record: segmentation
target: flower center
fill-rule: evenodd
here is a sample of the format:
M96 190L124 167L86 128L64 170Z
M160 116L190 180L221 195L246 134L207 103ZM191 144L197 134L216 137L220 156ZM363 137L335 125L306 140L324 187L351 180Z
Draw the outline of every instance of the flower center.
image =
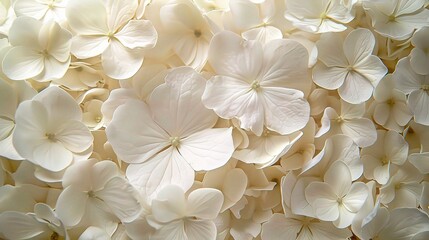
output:
M50 240L59 240L59 234L55 232L53 232L50 237Z
M421 86L421 89L426 92L428 92L429 90L429 85L427 84L425 84Z
M44 135L48 138L47 139L54 142L57 141L55 134L51 133L47 133Z
M266 128L263 132L263 136L266 137L270 135L270 131L267 129Z
M389 163L389 161L387 157L385 155L381 160L382 164L385 165Z
M100 123L102 119L102 117L98 116L95 118L95 122Z
M354 70L353 66L350 65L346 67L346 70L349 72L354 71Z
M395 22L396 20L396 16L392 15L388 17L388 21L391 22Z
M344 120L342 116L339 116L336 118L336 122L339 123L343 122Z
M180 141L179 137L170 137L169 140L171 144L173 147L177 147L180 143Z
M199 38L202 34L200 30L195 30L194 32L194 36L197 38Z
M251 85L251 89L256 90L258 90L260 87L260 85L259 81L255 80L256 81L253 81Z
M93 192L92 190L88 192L88 196L92 198L95 198L96 196L94 192L94 190Z

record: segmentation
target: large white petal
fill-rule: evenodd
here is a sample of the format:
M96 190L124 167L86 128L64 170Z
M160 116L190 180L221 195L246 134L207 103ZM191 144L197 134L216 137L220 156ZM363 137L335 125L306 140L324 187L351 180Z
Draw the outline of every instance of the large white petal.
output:
M313 81L318 85L324 88L329 90L333 90L337 89L342 86L348 74L348 70L342 67L327 67L324 63L320 62L317 62L313 69Z
M48 170L55 172L61 171L71 164L73 157L72 153L64 147L62 143L58 142L54 142L47 139L42 141L42 143L35 147L33 152L32 161L35 163Z
M43 47L48 51L49 55L53 57L60 62L67 62L70 57L70 52L72 41L72 34L67 30L63 28L57 23L52 23L43 25L41 30L39 33L39 42L43 43ZM43 38L43 42L42 41Z
M172 221L178 219L185 217L186 211L186 205L185 192L181 187L177 185L171 184L166 186L160 190L155 199L152 200L152 213L155 220L162 223L167 223Z
M198 171L203 170L208 171L222 166L228 162L234 151L234 146L232 136L232 128L216 128L214 129L206 129L191 135L188 137L181 140L178 150L185 160L194 170Z
M116 40L111 40L108 46L102 54L102 64L105 74L115 79L126 79L132 77L140 68L143 62L144 57L141 49L131 49L127 48L118 41Z
M63 190L58 198L56 205L56 213L58 216L66 226L74 226L78 224L82 219L85 213L87 202L89 197L87 193L83 192L78 188L74 186L70 186Z
M373 86L376 87L380 80L388 73L388 69L387 68L381 60L376 56L371 55L354 66L354 70L363 76L369 81L370 81Z
M404 58L400 60L399 60L396 67L395 71L393 75L393 78L395 82L395 88L405 93L405 94L409 94L415 90L419 90L424 80L424 76L415 73L412 69L409 58Z
M67 18L67 22L74 31L81 35L100 35L107 34L109 31L107 24L107 12L105 6L101 0L74 0L68 2L65 13Z
M191 216L200 219L205 219L209 220L214 219L218 216L219 212L221 209L224 199L222 192L216 189L208 188L201 188L195 190L190 193L188 197L187 208L187 216Z
M261 86L283 87L301 90L304 92L309 92L311 87L311 77L309 76L308 61L308 51L303 45L293 40L275 40L268 43L264 46L264 57L263 68L261 72Z
M213 127L217 120L217 116L213 111L208 109L202 104L201 99L206 84L204 78L192 69L188 67L181 67L175 69L168 73L165 79L166 83L159 86L155 89L148 100L148 104L152 110L154 119L157 123L173 137L185 137L205 129Z
M138 48L150 48L154 47L157 40L157 34L156 30L151 22L147 20L130 20L115 36L124 46L131 49Z
M259 74L262 67L263 59L263 53L261 43L254 41L245 41L237 34L228 31L224 31L215 35L212 40L210 45L208 61L218 75L223 75L251 82L256 79Z
M184 225L184 221L182 220L177 220L175 221L170 223L163 226L159 229L153 234L152 234L150 239L157 240L163 240L167 239L172 240L183 240L188 239L188 238L185 232Z
M114 177L107 182L103 189L95 193L97 197L101 199L109 206L112 211L121 221L126 222L130 222L137 218L140 214L141 209L142 209L137 197L135 190L124 178L120 177Z
M184 220L185 225L184 226L186 234L188 240L198 240L203 239L212 240L216 239L217 231L215 223L212 221L204 221L189 219Z
M65 91L58 87L53 86L45 89L35 96L33 99L34 100L42 103L45 108L47 112L47 116L46 116L49 120L50 129L53 129L59 125L65 122L70 120L74 120L81 121L82 117L81 110L76 101L72 96Z
M254 27L260 24L261 21L260 16L259 9L258 5L251 2L252 1L240 0L233 0L229 1L229 6L232 16L235 25L240 29L249 29Z
M307 200L313 207L318 218L325 221L333 221L337 219L339 215L338 203L337 201L338 197L332 189L327 183L317 182L312 182L306 187L305 192L305 197Z
M174 45L174 50L176 53L185 64L186 65L191 67L199 71L203 68L206 63L208 56L209 46L209 42L204 39L195 37L194 34L187 34L177 39L176 43Z
M101 54L105 51L109 44L109 37L105 36L98 35L96 36L77 35L73 37L71 48L71 52L77 57L81 59L84 59L97 56Z
M44 224L39 222L31 216L20 212L6 211L0 214L0 232L8 239L31 239L35 238L44 232L50 229Z
M359 73L355 71L349 71L343 84L338 90L340 97L347 102L353 104L357 104L362 103L368 100L372 95L373 90L373 86L369 80Z
M371 145L376 141L377 137L377 133L374 125L372 121L368 119L364 118L359 118L361 119L357 119L347 120L341 124L341 129L343 133L353 139L358 146L362 147L366 147Z
M167 133L154 122L151 116L151 112L145 103L141 101L130 100L125 104L119 107L115 112L112 120L106 130L107 137L117 155L126 162L131 163L140 163L146 161L168 145L168 141L169 137ZM127 122L127 124L122 123Z
M368 196L368 188L364 183L360 182L357 182L353 183L350 189L350 190L345 197L344 197L342 202L345 208L349 211L355 213L359 211L365 202Z
M13 21L13 23L10 29L8 38L11 45L16 46L24 46L32 48L39 49L40 47L38 40L39 31L42 26L42 22L38 21L32 17L22 16Z
M64 146L64 147L73 152L82 152L89 148L92 144L93 140L93 136L88 129L82 122L74 120L69 120L71 121L66 122L60 127L56 133L56 137Z
M30 16L34 18L39 20L43 18L48 11L49 9L47 4L44 4L37 1L29 0L16 0L14 4L14 9L17 16Z
M359 28L349 33L349 34L345 40L343 46L343 50L349 62L352 66L366 60L367 57L371 55L375 46L375 40L374 36L370 30L362 28Z
M142 194L146 194L148 197L157 192L163 187L170 184L175 184L180 186L185 191L189 189L193 184L195 172L192 168L172 146L156 155L145 163L141 164L131 164L127 169L126 174L131 184L141 191Z
M408 105L410 108L413 113L414 111L414 116L415 122L421 124L425 125L429 125L429 95L427 91L421 90L420 90L412 92L409 96L408 101Z
M17 46L19 47L14 47L7 52L3 60L2 68L5 75L9 78L13 80L25 80L36 76L42 72L44 68L44 59L42 54L36 50L27 47L21 46Z
M125 25L127 21L129 21L134 16L138 6L138 1L136 0L130 0L126 1L120 0L103 0L106 10L109 15L108 16L108 26L110 31L115 32L121 27Z
M69 67L71 61L71 57L69 57L67 61L63 62L59 62L58 60L51 56L49 56L44 58L44 68L42 72L38 75L32 78L38 81L49 81L59 79L63 77L67 71Z
M283 135L286 134L290 134L303 128L309 120L310 112L310 107L307 101L305 100L302 92L294 89L274 87L265 87L261 90L263 95L263 102L265 113L265 124L268 129L273 130Z
M244 81L234 78L222 76L215 76L208 81L207 84L206 89L202 97L203 102L206 107L215 111L222 118L230 119L235 117L239 119L241 123L240 126L245 129L249 129L257 135L261 135L263 130L264 116L264 108L261 100L259 94L251 89L250 84Z
M278 240L291 239L295 239L303 226L303 224L301 221L291 218L286 218L283 214L275 213L270 220L262 225L261 239L266 240Z
M338 34L330 33L322 34L320 40L316 44L318 52L318 59L322 62L328 67L348 67L349 63L343 51L343 40Z
M352 178L351 173L348 167L344 162L340 161L336 161L331 165L327 171L324 176L324 180L331 188L335 193L340 198L344 196L348 193L350 188L352 184Z
M392 211L390 215L390 220L386 227L379 233L379 237L383 239L409 239L417 233L425 229L425 230L429 229L429 222L428 215L422 211L416 208L397 208Z

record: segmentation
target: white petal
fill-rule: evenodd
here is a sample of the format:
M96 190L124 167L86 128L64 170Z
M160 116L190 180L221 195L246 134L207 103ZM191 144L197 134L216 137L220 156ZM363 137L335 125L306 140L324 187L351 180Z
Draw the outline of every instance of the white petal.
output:
M186 234L188 240L212 239L215 239L217 234L216 226L214 222L210 221L202 221L190 219L187 219L184 226Z
M239 79L251 81L249 83L256 79L262 66L263 56L262 46L259 42L253 41L244 41L240 36L228 31L224 31L215 35L211 41L208 61L218 75L224 75Z
M130 20L115 36L124 46L131 49L138 48L150 48L154 47L157 40L157 34L156 30L150 21L146 20Z
M339 215L339 211L338 206L337 197L335 193L332 189L327 183L317 182L311 182L305 190L305 196L308 201L313 207L315 211L318 218L325 221L333 221L337 219Z
M395 88L396 88L406 94L410 94L412 92L416 90L419 90L424 80L424 76L416 74L412 69L409 58L404 58L400 60L399 60L396 67L395 71L393 75L393 78L395 82Z
M107 13L109 13L108 22L109 30L112 31L116 31L121 27L134 16L138 6L138 1L136 0L127 1L117 0L106 0L104 1Z
M345 68L339 67L326 67L324 63L320 62L317 62L313 69L313 81L318 85L324 88L329 90L333 90L337 89L342 86L348 74L347 70Z
M371 145L376 141L377 137L377 133L374 125L371 120L365 118L362 118L358 119L354 119L346 121L341 125L341 129L345 135L346 135L352 138L358 146L362 147L366 147Z
M408 105L413 113L414 111L414 116L415 122L425 125L429 125L429 96L427 92L423 90L418 90L420 91L415 91L410 94L408 100Z
M240 29L247 29L252 28L260 24L260 15L259 10L260 12L258 5L251 2L252 1L240 0L232 0L229 4L230 9L232 16L234 20L234 24Z
M181 240L188 239L188 238L185 232L184 225L184 221L182 220L176 220L178 221L170 222L171 223L165 225L161 228L157 230L154 234L152 234L150 239L157 240L163 240L167 239L176 240Z
M331 165L327 171L324 176L324 180L331 188L336 194L338 197L342 197L346 195L348 193L351 186L352 178L351 173L349 169L345 163L341 161L336 161Z
M43 25L41 30L39 33L39 42L41 38L48 37L43 46L47 51L49 55L53 57L60 62L66 62L70 59L70 54L72 34L68 31L60 26L57 22ZM41 37L45 34L46 36Z
M129 163L140 163L146 161L168 145L168 141L169 137L165 131L156 124L151 117L151 114L146 104L140 101L130 101L121 106L116 110L112 121L107 128L106 131L107 136L116 154L123 160ZM122 124L125 120L127 124Z
M77 0L75 1L69 1L67 5L65 13L69 24L72 29L79 34L86 35L98 35L107 34L109 30L107 26L107 12L105 6L101 0Z
M428 174L429 172L429 153L425 152L426 153L414 153L409 155L408 159L420 172L424 174Z
M372 54L375 44L375 40L374 36L370 30L362 28L360 28L351 32L347 37L344 42L343 46L343 50L350 64L354 65L366 60L366 58Z
M6 238L11 239L31 239L36 237L49 229L47 226L39 222L32 217L23 213L19 212L10 211L6 211L0 214L0 231Z
M139 216L141 210L141 206L137 198L135 190L124 178L120 177L116 177L109 180L102 190L95 193L97 197L101 198L110 208L115 215L123 222L131 222Z
M92 144L93 140L93 136L88 129L81 121L72 120L65 123L61 126L59 130L56 134L56 138L69 150L73 152L82 152L89 148Z
M114 40L111 40L107 48L102 54L102 65L106 75L115 79L126 79L132 77L138 71L141 66L143 62L143 52L139 49L128 49L118 41Z
M308 122L310 114L310 107L307 101L305 100L302 92L297 90L285 88L271 87L264 87L262 91L264 98L263 105L264 103L265 117L265 124L268 129L273 130L283 135L286 134L290 134L303 128Z
M81 59L84 59L97 56L101 54L106 50L109 45L109 40L107 36L83 36L77 35L73 37L73 39L71 48L71 52L77 57Z
M366 101L372 96L373 88L374 88L370 81L361 75L357 72L353 71L349 71L345 80L342 86L338 90L340 97L347 102L354 104L358 104Z
M368 196L368 188L364 183L360 182L356 182L352 184L352 185L349 192L343 199L343 204L348 211L355 213L359 211L362 207L366 200Z
M199 71L203 68L206 63L208 56L209 46L209 42L204 39L197 38L193 35L185 35L177 40L174 46L174 50L176 53L185 64L186 65L191 67Z
M374 168L373 173L374 178L378 183L382 184L386 184L388 181L390 177L390 163L382 166L378 166ZM375 161L379 163L379 160L377 159L372 159L370 160Z
M110 237L108 233L104 230L100 228L92 226L90 226L79 236L78 240L106 240L110 239Z
M88 194L73 186L69 186L61 192L56 204L56 212L58 216L66 226L74 226L78 224L82 219L85 213L87 201L88 201Z
M216 114L212 111L204 107L201 101L201 97L205 88L205 82L204 78L189 67L174 68L174 70L167 74L166 79L166 83L159 86L154 90L149 99L148 104L152 110L154 120L173 137L186 137L192 134L213 126L217 120Z
M72 153L64 147L61 143L57 142L53 142L49 140L45 140L34 149L33 156L33 162L48 170L55 172L61 171L71 164L73 157Z
M234 148L232 137L232 128L227 129L225 128L219 128L217 129L208 129L201 131L181 140L178 150L183 157L190 165L194 170L198 171L203 170L208 171L222 166L231 158Z
M272 86L296 89L306 93L310 92L311 84L311 78L309 77L308 60L308 51L303 45L296 41L292 40L274 40L264 45L264 59L263 68L261 72L262 77L261 80L261 86Z
M292 218L286 218L283 214L275 213L271 219L267 222L263 224L262 229L261 236L262 240L274 240L295 239L303 226L303 225L300 221Z
M70 56L66 62L60 62L53 57L49 56L44 58L44 68L42 72L38 75L32 78L36 79L34 80L43 81L47 81L59 79L63 77L67 71L69 67L71 59L71 57Z
M214 219L217 217L222 206L224 199L222 192L216 189L206 188L201 188L191 192L188 197L187 208L187 215L195 217L201 219L208 219L206 220Z
M387 226L380 232L379 236L383 239L409 239L417 233L423 230L429 228L429 222L428 215L422 211L416 208L397 208L392 211L390 215L390 220Z
M179 186L173 184L171 185L167 185L159 191L155 199L152 200L152 213L156 221L158 221L162 223L166 223L170 222L174 220L183 218L186 212L186 202L184 190Z
M356 214L349 211L343 206L340 206L339 210L340 213L338 219L332 223L338 228L345 228L349 226L352 222Z
M17 0L14 5L14 9L17 16L22 16L22 15L26 16L30 16L34 18L39 20L43 18L49 9L48 10L48 6L42 3L36 1L28 0Z
M11 79L16 80L23 80L31 78L36 76L42 72L44 68L44 64L43 57L38 51L22 46L17 46L19 47L14 47L10 50L7 53L3 60L2 68L6 76Z
M380 80L388 73L388 69L387 68L381 60L376 56L369 56L364 60L355 65L354 66L355 71L362 75L363 76L369 81L370 81L373 86L376 87Z
M40 47L38 41L37 41L40 29L42 26L42 22L30 17L24 16L16 19L13 23L10 29L8 37L11 45L16 46L23 46L27 47L36 48Z
M322 34L320 40L316 44L318 52L318 57L320 61L324 63L327 67L347 67L349 63L343 51L343 40L338 34L329 33L325 34Z
M179 185L182 189L187 190L192 186L194 179L194 171L191 167L176 150L171 147L156 155L148 161L142 164L131 164L127 169L126 174L131 184L141 191L141 193L150 196L154 193L158 192L164 185L173 184Z
M247 40L256 40L260 42L265 44L273 40L280 39L284 38L283 37L281 30L275 27L271 26L265 26L263 27L253 28L242 33L242 37Z
M208 81L207 84L206 89L202 97L202 101L207 108L212 109L222 118L230 119L235 117L239 119L241 123L239 126L245 129L249 129L257 135L261 135L263 130L264 115L264 111L262 103L256 91L251 91L250 84L240 80L233 78L221 76L215 76Z

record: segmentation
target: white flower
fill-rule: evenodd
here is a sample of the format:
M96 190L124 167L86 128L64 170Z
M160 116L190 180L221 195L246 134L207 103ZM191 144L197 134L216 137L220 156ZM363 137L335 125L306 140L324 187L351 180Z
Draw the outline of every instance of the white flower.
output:
M112 213L122 221L127 222L135 220L140 215L141 207L137 197L137 192L120 173L116 165L110 161L102 161L98 162L92 158L91 160L78 162L71 166L65 171L62 184L64 189L58 198L56 206L58 216L62 219L65 225L70 227L75 226L82 221L86 223L91 213L93 218L98 218L99 223L108 222L103 217Z
M244 162L249 163L257 164L261 168L269 166L277 162L281 156L288 152L291 147L299 140L302 135L302 132L296 132L289 135L280 135L265 129L263 135L258 137L253 134L249 134L249 146L243 149L239 149L234 152L233 157Z
M416 73L423 75L428 75L429 73L429 45L427 40L429 36L429 27L425 27L418 30L416 31L411 39L411 42L414 47L410 54L410 58L411 66Z
M35 96L32 100L25 101L19 105L15 116L16 126L13 135L13 144L19 154L24 158L37 165L54 172L61 171L71 164L73 160L87 159L92 151L92 142L93 138L88 129L81 121L82 117L81 110L73 98L64 91L56 87L50 87Z
M395 172L398 169L396 167L401 165L407 160L408 152L408 144L401 135L394 131L389 131L377 130L377 141L372 145L368 147L362 149L361 153L362 157L361 157L364 167L364 174L365 178L370 179L375 179L378 183L382 184L386 184L389 179L391 174Z
M52 21L54 20L58 22L65 20L65 8L68 0L16 0L14 4L14 9L18 17L21 16L25 16L32 17L38 20L42 20L45 22Z
M344 228L349 226L352 222L354 217L364 203L368 195L368 188L363 182L356 182L352 183L352 178L351 173L346 164L340 161L336 161L331 166L324 176L324 182L313 182L309 184L305 190L305 196L308 201L315 211L316 216L320 219L326 221L333 221L334 225L339 228Z
M14 80L23 80L31 78L40 81L49 81L54 79L58 79L64 76L69 66L71 60L70 51L72 35L66 30L62 28L55 22L50 22L45 24L30 17L19 17L13 23L9 32L9 39L10 43L13 47L6 54L2 64L3 70L6 76Z
M157 33L151 22L147 20L133 20L138 4L138 0L114 0L110 1L94 0L74 0L69 2L66 8L66 14L68 22L71 28L77 34L73 37L72 52L77 58L84 59L101 55L103 69L105 74L116 79L125 79L131 77L136 73L143 63L144 55L143 50L152 48L155 44L157 40Z
M361 147L366 147L371 145L377 140L377 135L375 127L373 122L370 119L362 117L365 113L365 104L358 104L354 105L343 101L341 101L341 111L339 115L336 110L330 107L326 108L322 117L321 122L322 125L318 131L315 136L316 138L332 136L338 134L344 134L348 136L353 139L356 144Z
M206 63L209 50L209 44L213 34L207 21L192 1L186 0L172 0L163 5L160 10L159 16L162 23L162 33L167 39L173 50L179 57L185 65L189 66L199 71L203 68Z
M152 92L147 104L139 100L128 101L115 111L113 118L106 131L109 141L119 158L130 164L127 170L127 176L131 183L149 196L164 185L172 183L179 185L185 190L191 187L194 177L194 171L211 170L223 166L230 158L234 150L232 139L232 128L212 128L217 120L216 114L202 105L201 96L205 87L205 80L191 68L187 67L173 69L165 78L166 83L159 86Z
M317 1L307 0L286 0L286 8L285 17L295 26L305 31L317 33L334 32L340 32L346 30L347 28L344 24L348 23L354 19L351 10L339 0L321 0Z
M149 224L156 229L155 233L150 238L154 240L173 239L200 239L215 240L217 235L215 223L213 221L219 214L223 201L223 193L216 189L206 188L197 189L191 192L186 196L182 188L176 185L168 185L163 188L152 202L151 210L153 215L148 216Z
M313 79L316 84L329 90L333 90L338 89L339 94L342 99L350 103L355 104L361 103L367 101L372 95L373 90L382 78L387 73L387 69L378 57L372 54L376 42L372 33L366 29L356 29L349 33L343 42L340 34L323 34L317 44L319 53L318 57L320 61L316 64L313 70Z
M387 129L396 131L401 133L404 129L404 126L410 121L413 115L408 107L406 100L406 95L397 89L396 90L394 80L392 74L388 74L381 80L375 89L374 94L374 101L371 106L374 110L373 117L375 122L381 125Z
M21 102L32 98L37 92L28 85L28 83L21 81L8 82L4 80L0 80L0 156L6 157L10 159L19 160L23 159L17 152L12 142L14 129L15 129L15 113L18 106Z
M7 239L21 240L30 239L57 239L61 238L68 240L69 238L65 227L62 221L58 217L56 213L47 205L43 203L37 203L34 207L34 213L29 213L25 214L21 212L13 211L7 211L0 213L0 234L4 234Z
M364 1L363 6L371 18L373 27L374 27L375 31L384 36L390 38L397 40L404 40L408 38L413 34L414 30L429 25L429 10L425 9L425 4L426 0L379 0L377 1Z
M408 105L414 115L415 122L425 125L429 125L429 74L425 75L421 75L414 72L411 66L410 62L410 58L402 58L398 63L396 67L395 71L393 75L397 89L408 95Z
M12 6L13 5L11 0L0 0L0 34L7 36L9 31L9 29L12 23L16 17L14 10Z
M239 36L231 32L225 31L216 35L211 42L209 57L209 62L214 69L217 75L211 78L207 83L207 87L203 95L203 102L205 106L215 111L220 117L228 119L235 118L240 119L240 127L253 132L259 137L263 132L264 126L269 130L275 131L281 134L289 134L303 128L309 120L309 104L305 99L302 90L308 88L309 82L307 65L308 61L308 54L306 49L299 43L289 40L274 40L262 47L260 42L252 41L245 41Z

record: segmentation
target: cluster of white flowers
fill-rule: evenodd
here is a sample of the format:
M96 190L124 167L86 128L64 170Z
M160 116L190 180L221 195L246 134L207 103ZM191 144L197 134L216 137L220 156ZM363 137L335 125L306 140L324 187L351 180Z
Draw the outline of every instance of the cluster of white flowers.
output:
M428 240L429 234L429 0L0 0L0 239L103 240L252 240L344 240L349 239Z

